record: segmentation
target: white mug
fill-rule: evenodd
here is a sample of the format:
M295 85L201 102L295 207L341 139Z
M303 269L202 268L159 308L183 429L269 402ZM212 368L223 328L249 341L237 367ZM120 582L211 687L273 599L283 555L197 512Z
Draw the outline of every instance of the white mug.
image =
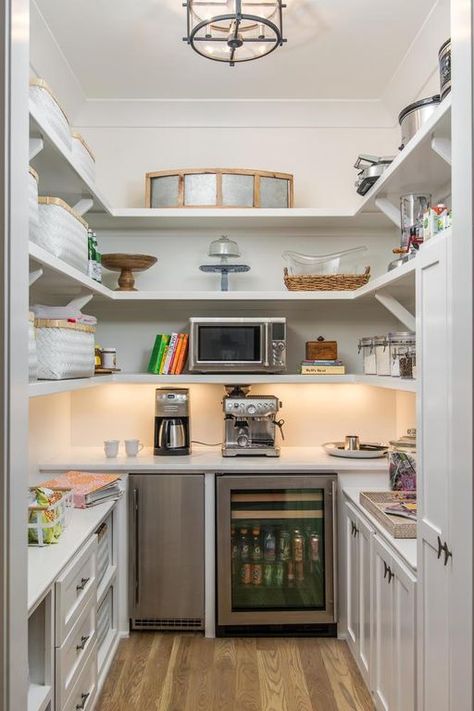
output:
M125 447L127 456L131 457L135 457L142 450L144 445L140 443L139 439L130 439L125 441Z
M104 443L104 451L107 458L113 458L117 457L118 453L119 445L119 440L105 440Z

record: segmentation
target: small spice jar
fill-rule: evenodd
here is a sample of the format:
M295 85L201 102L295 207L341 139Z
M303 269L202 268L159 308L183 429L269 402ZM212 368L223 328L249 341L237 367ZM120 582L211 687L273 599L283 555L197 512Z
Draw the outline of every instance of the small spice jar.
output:
M102 348L102 368L109 369L116 369L116 348Z
M364 374L369 375L376 375L377 371L376 366L376 356L374 348L374 339L371 337L364 337L359 340L359 345L358 350L363 356L363 360Z
M393 377L412 378L413 363L413 359L412 355L415 351L415 333L407 331L408 332L391 332L388 337L390 353L390 375ZM402 376L402 368L405 374Z
M379 376L391 376L391 363L389 341L387 337L383 336L378 336L374 338L374 346L376 357L376 374Z

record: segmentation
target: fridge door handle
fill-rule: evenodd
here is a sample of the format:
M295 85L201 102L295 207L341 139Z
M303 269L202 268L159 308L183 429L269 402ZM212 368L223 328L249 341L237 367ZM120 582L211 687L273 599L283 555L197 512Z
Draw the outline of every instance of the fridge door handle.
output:
M133 528L134 542L134 576L135 598L135 605L139 605L140 589L139 549L139 501L138 488L133 488L133 510L134 524Z
M338 616L337 611L338 610L337 603L338 603L337 596L338 583L337 556L337 502L337 483L333 480L331 483L332 507L332 518L333 540L333 602L334 608L333 613L334 619L337 623Z

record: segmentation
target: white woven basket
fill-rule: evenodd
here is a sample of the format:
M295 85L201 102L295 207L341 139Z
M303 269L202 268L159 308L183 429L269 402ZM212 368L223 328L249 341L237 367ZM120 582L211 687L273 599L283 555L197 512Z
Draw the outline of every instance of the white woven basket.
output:
M29 95L32 102L41 114L41 120L45 127L49 129L71 150L72 142L70 127L67 117L47 83L41 79L34 79L30 81L30 88Z
M38 377L38 363L36 341L35 324L34 326L35 317L33 312L29 312L28 329L28 371L29 381L35 381Z
M91 150L80 133L76 131L72 131L72 154L75 165L79 167L89 179L93 183L95 183L95 157Z
M87 235L88 225L69 205L59 198L51 197L39 197L39 224L33 227L31 238L34 242L55 256L63 260L83 273L87 273L88 263L88 248Z
M29 169L28 180L28 195L29 217L29 227L31 233L33 226L38 226L39 222L38 190L38 184L39 178L37 173L30 165Z
M88 325L61 320L36 319L35 323L38 360L38 378L48 380L58 380L74 378L90 377L94 375L95 365L95 349L94 338L95 328Z

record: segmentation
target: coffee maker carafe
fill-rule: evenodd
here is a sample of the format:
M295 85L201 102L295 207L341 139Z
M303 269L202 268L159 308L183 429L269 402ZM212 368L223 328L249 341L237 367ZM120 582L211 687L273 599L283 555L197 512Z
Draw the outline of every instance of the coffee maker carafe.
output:
M154 455L189 455L191 450L190 441L189 396L189 389L179 388L160 388L155 391L155 418L154 441Z

